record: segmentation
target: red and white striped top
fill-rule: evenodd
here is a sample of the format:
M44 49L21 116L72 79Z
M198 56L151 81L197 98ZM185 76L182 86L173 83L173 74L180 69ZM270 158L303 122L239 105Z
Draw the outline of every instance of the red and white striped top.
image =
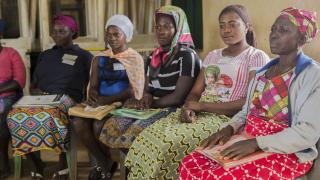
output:
M220 101L225 102L234 101L246 97L249 80L249 72L254 71L265 65L269 60L269 56L263 51L250 46L238 55L234 57L228 56L222 56L222 49L212 50L206 57L203 63L203 67L205 71L206 83L206 89L204 93L208 94L207 90L208 91L212 91L214 95L217 95ZM216 78L209 79L208 73L210 73L210 69L216 73ZM219 75L217 77L217 71ZM217 70L212 70L216 68Z

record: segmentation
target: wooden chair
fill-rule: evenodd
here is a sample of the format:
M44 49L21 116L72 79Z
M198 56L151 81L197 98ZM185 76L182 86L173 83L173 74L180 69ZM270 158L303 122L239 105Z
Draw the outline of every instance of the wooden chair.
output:
M21 177L22 163L23 157L21 156L17 156L15 157L14 158L14 176L15 178L19 178ZM68 151L67 154L67 162L69 170L71 168L71 164L70 151ZM36 154L38 156L40 156L40 151L37 151ZM69 173L70 175L70 179L71 177L71 173Z

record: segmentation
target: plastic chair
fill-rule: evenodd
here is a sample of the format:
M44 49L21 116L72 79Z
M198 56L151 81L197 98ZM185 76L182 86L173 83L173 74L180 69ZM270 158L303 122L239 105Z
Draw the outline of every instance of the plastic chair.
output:
M14 176L15 178L19 178L21 177L22 163L22 158L23 160L22 156L18 156L14 157ZM71 172L72 167L71 158L71 152L69 149L66 154L67 158L67 162L68 166L70 179L72 179ZM36 154L36 156L40 157L40 151L35 152Z
M69 171L69 176L70 180L77 180L77 150L76 137L74 133L71 132L74 132L73 127L74 126L71 126L70 137L70 147L66 153L67 163ZM18 157L14 157L14 175L15 179L19 178L21 177L22 163L22 157L20 156L16 156ZM37 154L36 155L40 157L40 151L39 151L35 153Z

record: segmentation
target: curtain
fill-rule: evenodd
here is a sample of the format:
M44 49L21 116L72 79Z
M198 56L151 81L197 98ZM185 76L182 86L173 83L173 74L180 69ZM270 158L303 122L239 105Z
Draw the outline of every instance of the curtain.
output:
M203 31L202 12L202 1L200 0L172 0L172 4L181 8L185 11L188 21L190 29L195 45L196 49L202 49L203 47Z
M155 10L164 5L170 4L170 1L166 0L109 0L106 4L106 16L105 20L106 20L110 17L115 14L122 14L126 15L130 18L133 23L135 28L135 32L139 34L149 34L153 33L154 19L154 14Z

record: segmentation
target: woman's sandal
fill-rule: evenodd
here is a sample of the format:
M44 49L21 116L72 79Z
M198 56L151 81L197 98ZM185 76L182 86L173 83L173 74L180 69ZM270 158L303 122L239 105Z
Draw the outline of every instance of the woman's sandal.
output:
M53 179L56 180L67 180L69 177L69 170L67 167L66 169L60 170L54 173L53 175Z
M118 167L118 163L117 162L113 162L113 163L109 172L101 172L101 176L100 180L112 180L112 178Z
M114 175L110 172L101 172L101 176L100 180L112 180L112 177Z
M31 179L34 180L43 180L44 179L43 175L37 172L35 172L31 171Z
M99 166L94 166L94 168L90 171L88 179L91 180L107 180L111 179L113 175L116 171L118 167L118 163L116 162L115 161L112 165L112 166L109 172L103 172L102 168Z
M100 180L101 176L102 169L101 167L96 165L97 166L93 166L95 167L90 171L88 178L90 180Z

